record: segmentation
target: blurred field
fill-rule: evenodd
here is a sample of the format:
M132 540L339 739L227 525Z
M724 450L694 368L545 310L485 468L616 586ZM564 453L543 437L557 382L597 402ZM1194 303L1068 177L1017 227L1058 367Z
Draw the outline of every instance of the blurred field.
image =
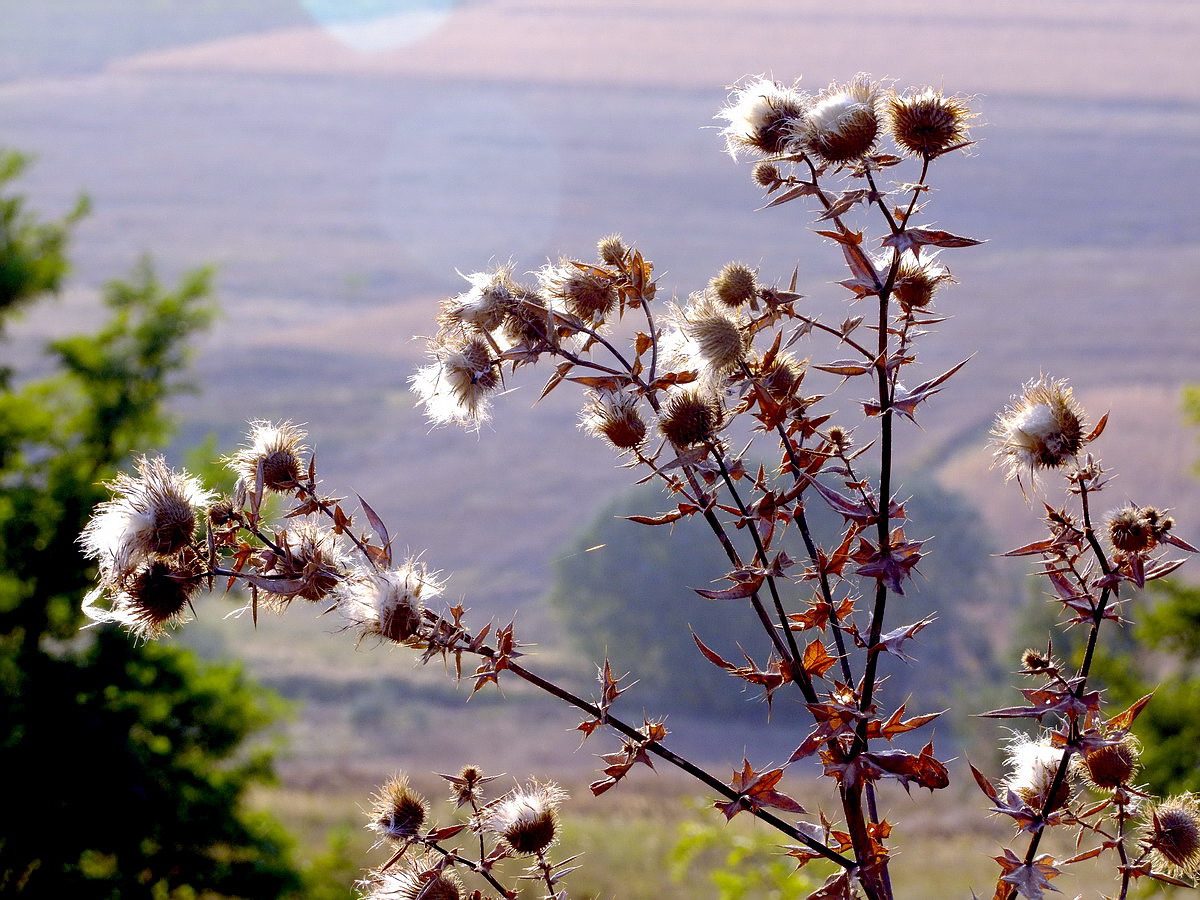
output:
M724 156L712 119L736 78L761 72L814 89L861 71L974 96L980 145L935 167L929 223L990 242L945 256L959 283L938 297L951 318L926 340L920 371L931 375L975 353L915 428L903 429L902 465L935 475L974 503L1001 550L1036 537L1036 514L989 464L983 444L995 410L1039 372L1071 379L1092 418L1113 412L1098 452L1120 472L1109 499L1173 506L1183 537L1200 538L1195 430L1179 423L1179 390L1199 378L1200 224L1194 150L1200 141L1200 6L1188 0L1034 2L1029 0L862 2L842 10L809 0L574 3L479 0L425 4L441 12L417 31L407 18L364 29L320 13L321 2L205 0L182 11L154 1L6 3L0 37L0 143L36 153L39 161L20 185L47 212L64 209L84 189L96 208L78 234L76 276L63 297L20 322L0 354L35 371L41 341L95 322L98 288L149 250L168 274L208 262L217 265L223 318L199 346L194 370L200 393L177 402L181 449L213 433L228 451L250 417L306 421L329 490L362 493L387 520L401 550L423 551L480 623L518 610L526 638L539 642L538 666L586 688L591 664L571 657L540 599L559 549L628 478L605 449L575 429L576 401L563 389L532 410L545 371L518 380L481 436L428 430L405 388L438 300L463 288L459 275L510 259L525 273L560 255L588 256L597 238L618 230L656 261L664 297L685 296L734 258L759 267L763 281L786 281L794 267L814 309L842 318L837 253L808 233L811 216L798 204L763 212L747 171ZM458 768L465 745L494 770L561 777L578 799L563 850L586 849L589 872L621 871L622 884L580 879L580 897L712 896L704 877L673 885L657 862L686 817L687 786L639 772L638 789L591 803L582 784L599 748L575 748L572 716L506 684L507 705L487 692L470 701L438 671L415 669L407 655L362 647L296 609L253 630L214 600L186 639L212 655L242 657L256 675L302 701L288 725L283 789L263 799L319 846L388 771ZM897 804L913 831L895 871L904 896L988 896L995 830L981 821L978 796ZM786 755L788 739L753 730L733 735L678 718L671 741L722 766ZM856 407L853 386L830 399L847 419ZM1001 593L970 601L1012 607L1024 597Z

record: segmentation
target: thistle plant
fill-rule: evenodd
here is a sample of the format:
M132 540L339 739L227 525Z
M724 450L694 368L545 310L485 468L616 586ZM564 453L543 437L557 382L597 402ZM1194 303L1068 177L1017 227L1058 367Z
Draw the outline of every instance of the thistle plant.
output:
M610 735L592 794L614 789L635 766L673 765L703 784L723 817L752 816L779 832L780 851L799 868L818 858L833 866L812 900L893 897L890 866L898 830L880 814L879 791L946 788L951 771L927 737L940 713L890 695L879 668L886 654L911 661L933 620L908 621L894 600L908 590L926 549L905 534L908 518L894 463L898 441L967 361L927 378L918 366L952 276L940 254L981 242L925 224L935 169L963 163L974 115L968 99L923 86L902 92L863 74L815 93L755 78L735 87L718 117L728 154L754 161L751 177L771 210L802 200L816 217L816 231L845 261L844 313L822 317L797 290L798 275L778 279L736 260L720 263L686 298L663 299L649 256L617 234L600 239L594 260L562 258L522 277L513 263L466 276L467 290L442 302L411 390L431 422L480 431L510 385L540 363L542 397L567 385L581 392L580 428L610 446L622 464L663 487L667 508L632 517L631 529L703 518L729 567L722 585L697 591L703 600L748 608L761 626L761 644L731 662L693 635L699 655L772 703L782 695L771 724L793 736L795 749L780 765L746 758L725 778L672 750L664 714L628 718L621 699L633 682L599 659L596 695L585 698L528 667L514 624L469 623L464 603L444 601L444 579L421 558L395 559L389 527L362 497L356 511L323 491L305 433L291 423L254 422L245 446L225 459L239 479L232 496L218 497L154 457L138 462L139 478L123 476L80 540L98 564L101 583L85 603L89 614L149 640L182 623L202 589L243 587L253 616L303 601L340 617L359 642L407 646L421 662L440 660L474 692L515 677L580 711L583 739ZM995 421L995 462L1044 513L1048 535L1007 554L1034 558L1070 623L1087 629L1086 654L1074 667L1055 657L1053 639L1021 660L1023 703L985 715L1031 721L1007 743L1010 771L1002 781L971 768L994 814L1011 818L1018 838L997 857L996 898L1041 898L1063 867L1094 858L1113 866L1122 899L1139 877L1183 884L1200 870L1200 813L1193 797L1154 799L1137 785L1138 747L1129 728L1148 698L1121 712L1108 713L1088 674L1101 629L1123 619L1130 592L1178 567L1172 551L1194 552L1162 510L1129 504L1101 518L1093 508L1108 476L1091 451L1107 420L1090 425L1066 382L1044 376L1027 384ZM490 779L473 763L448 780L458 817L449 826L430 824L428 804L398 775L374 797L369 824L392 855L362 881L369 898L461 897L470 889L514 897L513 860L552 897L565 897L570 860L552 859L564 791L536 780L490 796ZM835 810L795 794L804 772L829 778ZM1041 851L1051 829L1070 829L1081 849L1065 860ZM837 534L819 535L809 518L816 506L830 506L844 521ZM264 514L267 494L283 496L291 506L278 521ZM1053 507L1046 481L1062 477L1069 503Z

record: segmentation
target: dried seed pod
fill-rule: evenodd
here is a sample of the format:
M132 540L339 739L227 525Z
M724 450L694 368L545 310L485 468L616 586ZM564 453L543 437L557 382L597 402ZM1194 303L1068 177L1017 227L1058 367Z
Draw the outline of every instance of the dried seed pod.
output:
M559 829L558 808L567 795L557 784L533 782L524 788L517 788L488 807L485 813L485 826L496 835L511 852L520 856L532 856L544 852L557 840Z
M1177 875L1195 876L1200 870L1200 809L1193 795L1187 794L1168 799L1152 807L1150 811L1150 820L1143 837L1144 844L1152 850L1152 858L1156 867Z
M428 815L428 805L422 796L412 789L406 776L398 774L388 779L372 798L372 807L368 814L370 819L369 828L385 838L405 843L417 836Z
M717 275L710 281L709 289L713 296L721 303L734 308L747 304L759 294L755 273L744 264L735 262L725 265Z
M796 134L808 151L828 163L841 164L860 159L873 149L879 133L880 125L877 107L880 95L879 86L866 75L859 73L847 86L832 85L821 94L809 108L802 127Z
M892 91L883 103L886 128L902 151L919 156L933 157L967 140L967 123L975 116L961 97L948 97L930 87L911 91L902 96Z
M1010 479L1024 471L1061 467L1074 458L1084 445L1084 431L1083 412L1074 399L1070 388L1064 380L1053 381L1044 377L1026 384L1022 391L998 417L992 431L995 447L993 465L1002 464L1007 470L1006 477Z
M658 424L663 434L676 447L685 448L711 441L716 435L722 424L723 414L719 401L710 393L694 388L684 388L671 394L662 406Z

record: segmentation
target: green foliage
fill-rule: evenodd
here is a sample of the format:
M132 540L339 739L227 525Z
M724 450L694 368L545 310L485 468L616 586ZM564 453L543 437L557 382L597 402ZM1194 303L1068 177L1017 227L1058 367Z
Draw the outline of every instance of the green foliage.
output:
M782 854L778 841L765 831L759 830L731 834L729 828L713 822L707 814L704 819L683 822L678 827L678 838L668 857L672 882L681 882L699 866L706 871L708 879L717 890L717 900L746 900L751 897L767 900L800 900L810 894L817 885L808 867L798 872L794 860ZM823 863L810 863L817 870L823 869ZM831 872L822 871L821 878Z
M56 372L40 380L0 382L0 765L6 775L0 850L0 894L71 898L277 897L300 886L288 857L288 840L276 824L243 808L245 789L270 777L268 748L247 749L246 738L272 722L278 705L234 667L203 665L188 651L161 645L132 646L126 635L102 629L82 631L80 601L95 576L80 554L75 539L119 463L165 437L163 401L181 388L175 377L186 361L187 340L211 318L207 272L191 273L172 291L161 286L148 262L141 262L129 280L112 282L104 293L111 320L98 333L60 340L48 347ZM0 271L5 281L0 317L58 285L66 269L65 240L83 205L60 223L39 224L16 195L0 198L5 230L0 238ZM22 161L9 155L0 166L0 187L20 170Z
M57 291L68 268L65 246L71 228L86 212L89 203L82 197L71 212L56 222L42 222L26 209L25 198L18 194L0 196L0 331L7 314L41 294ZM18 177L28 164L29 158L16 152L0 150L0 187Z
M728 587L728 582L712 583L726 572L725 559L704 522L695 517L667 526L647 526L622 520L622 516L651 513L663 502L661 494L648 488L631 492L607 507L570 543L556 565L549 601L559 614L570 637L589 659L609 658L617 675L629 671L639 682L632 695L652 710L669 699L673 709L727 715L757 711L730 676L704 660L689 636L689 629L729 661L744 665L743 647L760 666L767 662L759 624L747 602L704 600L692 589ZM954 693L991 673L993 632L979 616L1005 588L989 567L987 548L972 510L934 484L906 485L914 497L905 504L912 521L907 528L910 537L931 538L919 569L924 574L896 604L889 627L904 626L936 613L938 620L905 648L921 660L913 666L895 658L884 659L881 670L887 677L882 702L898 705L911 694L922 712L954 705ZM815 538L825 547L837 545L840 520L815 497L808 508ZM788 553L799 560L804 555L798 536Z

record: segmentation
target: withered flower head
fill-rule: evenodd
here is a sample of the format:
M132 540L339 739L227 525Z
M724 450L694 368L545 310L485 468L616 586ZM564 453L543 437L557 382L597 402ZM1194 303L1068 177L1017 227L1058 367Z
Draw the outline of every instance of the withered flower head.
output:
M711 380L721 379L746 359L750 346L750 338L740 311L703 295L693 298L685 307L673 309L671 317L684 339L676 350L677 354L694 357L688 361L688 367L696 370L704 377Z
M774 355L769 365L765 364L763 357L756 353L751 354L748 365L755 380L775 401L782 401L790 398L803 380L805 373L805 363L797 360L789 353L785 351Z
M610 266L619 267L623 262L628 249L622 237L615 233L602 238L597 245L597 253L600 260L605 264Z
M1076 774L1089 786L1098 791L1111 791L1129 784L1139 765L1140 745L1131 734L1126 734L1116 742L1085 754L1075 756L1072 760L1072 766Z
M883 103L887 129L900 149L914 155L931 157L967 141L967 124L976 114L971 112L964 98L943 96L942 91L927 87L920 90L912 90L902 96L892 91Z
M826 438L838 453L845 454L853 447L853 438L851 432L842 426L837 425L833 425L826 431Z
M1034 673L1043 672L1052 666L1052 661L1045 652L1031 649L1026 649L1022 654L1021 661L1024 671L1028 673Z
M1023 734L1017 734L1007 747L1007 760L1011 773L1005 783L1006 787L1020 797L1027 805L1036 810L1042 810L1050 799L1049 810L1053 811L1064 807L1070 798L1069 780L1065 776L1051 798L1054 779L1062 759L1063 750L1052 746L1048 739L1034 740Z
M840 164L859 159L869 153L875 145L879 131L878 106L881 88L866 75L859 73L847 86L833 84L823 92L809 108L806 119L794 134L812 154L829 163Z
M1043 377L1025 385L1022 391L998 417L992 431L995 448L993 465L1001 464L1007 469L1006 478L1010 479L1024 471L1032 472L1037 469L1061 467L1074 458L1084 444L1083 412L1074 399L1070 388L1064 380L1053 381Z
M738 307L748 303L757 296L758 290L755 273L743 264L734 262L725 265L717 275L710 281L709 289L716 300L729 307Z
M439 860L431 854L407 861L402 868L371 872L368 878L359 883L363 891L362 900L460 900L465 896L461 882L454 871L441 868Z
M88 594L81 609L89 619L99 623L116 623L138 638L146 640L159 638L169 629L187 622L191 599L200 588L205 568L193 552L186 551L173 558L159 558L145 564L115 582L105 582ZM111 606L106 611L95 604L106 593L111 594Z
M786 87L771 80L761 78L733 89L728 106L720 111L715 118L723 119L729 123L721 132L726 141L726 149L735 159L741 154L773 156L786 152L795 133L802 128L805 115L805 97L793 87Z
M532 856L543 852L554 843L558 835L558 807L568 796L557 784L532 782L528 786L515 789L489 806L484 813L484 826L496 835L513 855Z
M102 578L121 579L149 557L173 555L189 544L194 537L196 516L215 496L203 488L197 479L183 472L175 472L167 467L162 457L140 457L135 460L138 478L122 473L106 485L113 493L113 498L98 505L78 539L85 555L98 561Z
M672 392L661 408L658 425L665 437L677 448L685 448L713 440L723 423L723 412L719 401L716 396L699 388L684 388Z
M1139 507L1130 505L1111 513L1107 520L1108 537L1111 544L1119 552L1132 554L1143 553L1154 549L1167 533L1173 528L1174 520L1154 507Z
M893 289L894 296L901 305L908 310L927 306L938 288L944 283L952 280L948 269L937 261L937 253L926 252L919 258L907 250L900 258Z
M427 417L436 425L457 423L476 431L488 417L488 398L501 384L499 365L494 360L491 346L481 335L465 339L446 337L430 346L435 362L418 370L410 379L411 390L418 396L418 405L424 406Z
M406 842L417 836L427 817L428 805L422 796L412 789L406 776L397 774L391 777L372 798L372 806L368 814L370 821L367 827L385 838L400 842Z
M486 776L483 770L473 765L467 765L462 768L457 776L442 775L451 785L451 797L459 807L469 804L475 806L480 804L483 798L482 787L499 776Z
M618 450L630 450L641 446L647 434L647 426L639 410L636 396L625 392L604 390L591 393L588 403L580 413L580 427L592 434L605 440Z
M298 597L314 602L325 599L341 582L347 558L339 537L331 530L323 528L312 522L305 521L278 535L278 542L285 555L274 560L271 573L280 576L281 589L277 592L285 601Z
M517 286L511 277L513 265L507 264L492 272L480 272L463 276L472 286L465 293L443 301L438 319L443 328L457 325L479 332L490 332L500 327L512 303L513 293Z
M345 618L365 636L373 635L399 643L414 637L418 632L426 602L441 593L444 584L417 559L410 558L397 568L360 570L342 582L339 599L339 608Z
M774 163L767 161L761 161L754 166L752 173L752 180L761 187L767 190L774 190L783 180L779 167Z
M233 500L228 497L220 497L210 506L207 512L207 519L209 527L215 532L225 532L236 528L241 522L241 516Z
M617 302L618 296L612 278L589 268L582 268L569 260L563 260L556 266L547 266L538 272L538 277L542 290L552 301L558 301L566 311L589 323L600 322L610 313Z
M1150 809L1150 820L1143 837L1144 844L1152 849L1152 858L1156 867L1176 875L1196 876L1200 869L1200 809L1193 794L1186 794L1164 800Z
M303 476L304 466L300 457L307 449L303 443L306 433L289 421L277 425L267 421L255 420L250 423L251 429L247 439L248 446L241 448L233 455L225 458L224 462L249 486L255 485L260 464L262 470L263 486L268 490L284 493L292 492Z
M534 291L520 286L514 293L514 298L501 329L502 335L513 345L527 345L531 347L541 347L554 339L554 329L552 323L552 312L545 300Z

